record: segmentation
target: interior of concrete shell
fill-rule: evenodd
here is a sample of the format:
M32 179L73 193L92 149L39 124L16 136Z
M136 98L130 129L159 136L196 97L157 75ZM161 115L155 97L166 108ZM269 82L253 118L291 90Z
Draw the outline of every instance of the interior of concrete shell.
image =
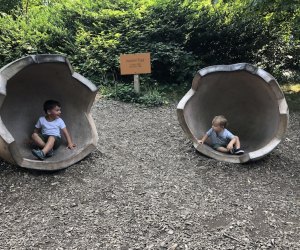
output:
M59 101L62 107L62 118L65 122L74 142L78 146L73 150L67 150L65 140L52 158L47 158L47 161L55 162L59 162L75 155L93 141L92 130L85 112L91 99L90 95L93 94L87 87L82 84L74 84L77 80L72 77L70 70L67 64L63 63L44 63L40 64L32 64L24 68L10 79L7 81L7 93L0 111L0 115L5 125L14 138L19 152L25 160L32 160L37 159L32 155L30 145L30 137L33 131L35 124L40 116L44 115L43 104L47 99L53 99Z
M190 99L186 105L184 113L185 119L193 135L197 138L202 137L207 130L211 127L211 122L214 116L219 115L223 115L227 118L229 123L227 128L234 134L239 136L243 148L248 152L258 150L270 142L276 134L278 129L280 117L278 110L277 98L271 88L263 79L258 76L245 71L237 71L233 72L216 72L206 75L202 78L195 95Z

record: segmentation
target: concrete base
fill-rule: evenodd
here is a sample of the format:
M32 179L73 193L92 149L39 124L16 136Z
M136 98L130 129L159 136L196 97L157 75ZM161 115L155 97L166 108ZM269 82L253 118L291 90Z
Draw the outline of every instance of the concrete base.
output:
M281 141L287 128L288 120L288 107L284 96L277 82L270 74L263 70L246 63L229 65L218 65L205 68L197 72L193 80L192 87L188 93L184 96L178 105L177 110L179 122L186 134L193 142L195 148L200 152L210 157L223 161L236 163L240 163L258 159L270 153ZM197 139L201 138L211 126L211 121L215 115L224 115L229 121L228 129L240 138L242 146L246 152L244 155L236 156L221 153L212 149L209 145L202 145L198 144Z
M98 138L96 129L92 118L90 114L90 110L97 92L97 87L88 80L74 71L65 57L60 55L36 55L25 57L15 61L0 69L0 156L5 160L26 168L45 170L58 170L69 166L82 159L95 149ZM44 161L39 161L31 154L30 143L30 137L32 133L36 122L39 116L44 115L43 104L48 99L53 99L59 101L62 106L62 118L65 122L74 142L78 146L73 150L67 150L65 140L52 158L48 158Z

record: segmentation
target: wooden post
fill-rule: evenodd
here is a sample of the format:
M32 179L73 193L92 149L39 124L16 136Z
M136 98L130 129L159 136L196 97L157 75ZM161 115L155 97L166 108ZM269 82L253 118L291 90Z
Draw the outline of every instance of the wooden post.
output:
M136 93L140 94L140 86L139 75L135 74L134 77L134 89Z

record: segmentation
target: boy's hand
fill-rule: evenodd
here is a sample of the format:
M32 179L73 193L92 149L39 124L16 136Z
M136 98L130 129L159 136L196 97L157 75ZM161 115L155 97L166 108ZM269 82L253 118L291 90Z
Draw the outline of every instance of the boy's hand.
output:
M233 149L233 145L229 143L226 148L229 150Z
M73 143L69 143L67 147L69 149L74 149L76 146L77 145Z
M199 145L200 144L203 144L204 143L203 140L198 140Z

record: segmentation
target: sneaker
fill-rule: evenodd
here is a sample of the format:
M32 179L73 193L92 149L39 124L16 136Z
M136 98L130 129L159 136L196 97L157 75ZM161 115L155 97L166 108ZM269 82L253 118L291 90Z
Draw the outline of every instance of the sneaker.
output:
M229 153L231 154L235 154L235 150L237 149L233 148L231 149L230 149Z
M52 148L46 155L46 157L52 157L54 154L54 150Z
M239 148L240 149L235 149L234 154L236 155L240 155L244 154L244 150L243 150Z
M45 155L44 155L43 151L38 149L39 150L33 149L32 152L32 154L38 158L40 160L44 160L45 159Z

